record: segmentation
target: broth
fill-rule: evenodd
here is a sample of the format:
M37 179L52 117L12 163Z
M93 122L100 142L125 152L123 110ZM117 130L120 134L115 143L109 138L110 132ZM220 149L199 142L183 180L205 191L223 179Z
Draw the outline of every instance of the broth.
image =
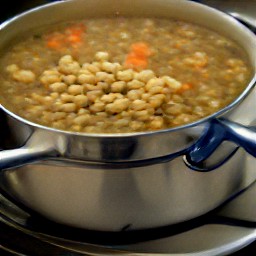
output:
M203 27L177 20L138 18L119 18L90 19L72 23L60 24L51 29L39 34L34 35L12 46L1 59L0 68L0 102L13 112L33 122L59 129L77 132L110 133L121 133L159 130L179 126L196 121L217 111L229 104L245 89L252 75L248 60L243 50L234 42L214 32Z

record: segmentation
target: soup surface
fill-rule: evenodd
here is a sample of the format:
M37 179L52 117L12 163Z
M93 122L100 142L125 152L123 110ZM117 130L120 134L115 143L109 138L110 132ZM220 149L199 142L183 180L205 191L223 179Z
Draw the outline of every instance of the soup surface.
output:
M116 133L149 131L169 128L186 124L210 115L230 103L243 91L251 77L251 71L245 54L241 48L233 42L205 28L196 25L174 20L118 17L119 18L90 19L68 24L59 24L49 30L34 35L12 46L1 59L0 68L0 102L10 110L30 121L59 129L78 132L109 133Z

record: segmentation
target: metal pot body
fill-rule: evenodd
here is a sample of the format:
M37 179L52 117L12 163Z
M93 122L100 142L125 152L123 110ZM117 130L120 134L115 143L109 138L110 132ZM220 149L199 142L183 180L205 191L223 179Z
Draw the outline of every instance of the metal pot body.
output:
M235 156L224 165L215 171L206 173L195 172L188 169L180 157L168 162L143 167L119 169L105 169L88 166L80 167L69 166L58 163L48 162L30 165L6 172L1 179L2 186L17 200L47 218L56 222L75 227L101 231L112 231L135 230L159 227L177 223L197 217L215 208L232 196L247 186L256 178L256 174L249 170L245 172L243 164L244 155L243 151L238 151Z
M247 111L255 109L255 89L253 93L254 77L242 95L234 102L217 113L196 123L165 131L123 135L83 134L63 132L31 123L13 114L2 106L4 122L0 148L6 149L0 152L0 162L1 186L9 195L40 214L60 223L86 229L112 231L144 229L173 224L199 216L213 209L255 180L255 175L244 170L245 154L244 149L234 150L233 142L223 142L214 153L209 150L209 163L225 162L212 172L194 172L183 162L183 156L191 152L198 152L197 141L211 128L213 120L224 118L246 125L251 125L255 119L255 111ZM256 44L254 36L240 24L227 15L213 9L187 1L175 0L152 0L134 1L132 6L128 0L121 1L115 0L110 3L106 0L91 1L74 0L51 4L35 9L16 18L2 26L0 47L2 50L9 40L37 29L60 21L113 15L117 12L126 16L169 17L181 19L204 25L225 35L241 44L247 52L254 70L256 69ZM248 152L253 152L256 145L255 132L250 140L250 147L245 147ZM230 129L232 125L226 124ZM242 141L246 140L245 135ZM203 154L202 149L199 154Z

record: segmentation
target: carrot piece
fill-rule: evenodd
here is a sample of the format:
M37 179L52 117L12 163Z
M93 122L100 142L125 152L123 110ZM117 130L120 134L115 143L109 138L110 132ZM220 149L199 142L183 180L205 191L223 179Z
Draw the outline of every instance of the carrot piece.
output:
M72 44L79 43L82 41L82 35L86 28L84 24L78 24L71 26L65 30L65 34L67 34L67 36L66 40L70 43Z
M47 37L49 38L46 39L46 43L49 48L57 49L61 47L63 43L63 35L59 34L60 33L56 33L54 34L53 34Z
M177 93L181 94L186 91L191 90L193 87L193 85L189 83L185 83L183 84L182 84L181 88L176 91Z
M77 34L74 34L70 35L66 38L68 42L72 43L70 44L75 43L80 43L82 41L80 36L76 35Z
M47 45L49 48L58 49L60 46L59 41L57 41L52 39L47 41Z
M131 45L131 51L135 53L137 56L146 57L150 56L151 54L150 48L149 47L146 43L142 42L138 42Z
M126 59L125 64L127 67L134 68L140 68L144 69L146 68L148 63L146 59L142 58L130 57L129 55Z
M125 63L124 63L126 67L137 69L144 69L147 67L148 63L148 58L151 54L151 51L149 47L146 43L142 42L137 42L133 44L132 43L130 51L126 57Z
M72 45L70 46L75 47L82 41L82 35L86 29L85 25L83 24L77 24L69 27L62 33L55 33L49 34L47 38L46 39L46 45L50 48L57 50L58 50L66 46Z

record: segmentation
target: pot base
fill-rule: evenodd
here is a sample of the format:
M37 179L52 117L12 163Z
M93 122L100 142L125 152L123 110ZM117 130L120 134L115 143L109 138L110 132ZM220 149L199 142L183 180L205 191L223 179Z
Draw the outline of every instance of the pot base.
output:
M181 157L175 159L170 162L150 166L117 170L106 170L52 165L48 162L26 166L6 172L2 178L3 189L29 208L45 217L58 223L79 228L102 231L138 230L159 227L178 223L195 218L212 210L246 187L256 179L256 174L252 175L250 171L242 172L244 152L240 149L232 159L215 171L207 173L192 172L184 164Z

